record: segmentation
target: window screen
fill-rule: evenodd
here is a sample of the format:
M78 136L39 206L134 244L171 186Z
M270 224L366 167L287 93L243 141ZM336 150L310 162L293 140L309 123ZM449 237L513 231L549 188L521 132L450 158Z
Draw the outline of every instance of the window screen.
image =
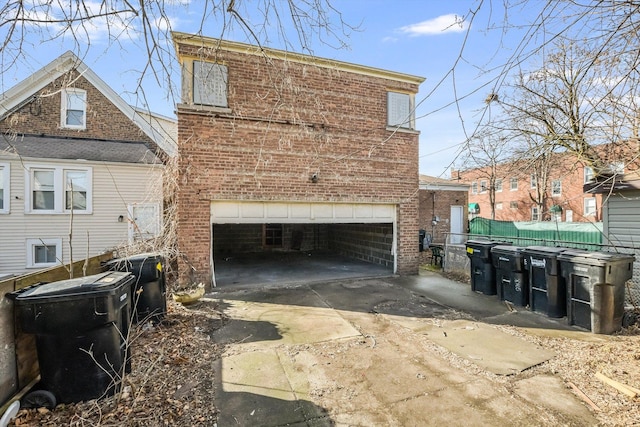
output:
M224 107L228 107L227 98L227 67L223 65L208 62L194 61L193 66L193 100L194 104L206 105Z
M388 126L396 126L412 129L413 115L411 105L411 96L408 94L393 92L388 92Z

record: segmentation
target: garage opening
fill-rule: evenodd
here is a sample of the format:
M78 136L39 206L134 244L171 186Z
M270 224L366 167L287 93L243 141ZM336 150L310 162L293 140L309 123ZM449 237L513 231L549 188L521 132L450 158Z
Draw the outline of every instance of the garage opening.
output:
M280 283L305 282L360 277L369 277L392 274L394 270L393 233L393 224L388 223L320 224L303 224L266 223L262 224L212 224L214 274L216 286L223 286Z

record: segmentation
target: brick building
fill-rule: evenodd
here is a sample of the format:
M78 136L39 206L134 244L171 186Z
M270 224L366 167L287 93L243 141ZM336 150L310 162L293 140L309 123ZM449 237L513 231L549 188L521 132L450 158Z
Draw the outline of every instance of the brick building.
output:
M430 235L432 243L442 244L448 241L455 244L464 242L464 235L466 231L468 218L467 210L469 185L456 180L451 180L433 177L425 175L420 175L419 206L420 228Z
M219 259L230 254L298 250L326 250L383 265L400 274L416 274L418 267L418 136L413 115L415 95L423 78L379 69L233 42L179 33L173 33L174 40L182 70L182 99L177 109L179 133L180 189L177 195L178 217L178 244L182 256L179 267L181 282L214 282L213 267Z
M546 182L540 180L541 174L535 172L531 163L525 160L499 164L493 174L489 167L455 171L451 174L469 185L469 214L471 218L478 216L485 218L492 218L490 197L492 188L494 192L494 219L510 221L544 221L553 220L571 222L602 222L602 194L592 194L583 192L583 185L591 181L596 174L593 169L576 156L568 153L555 153L545 162L549 166ZM603 161L607 170L616 173L623 173L637 168L637 141L628 141L622 144L605 144L596 148L596 152ZM540 205L534 200L543 200Z

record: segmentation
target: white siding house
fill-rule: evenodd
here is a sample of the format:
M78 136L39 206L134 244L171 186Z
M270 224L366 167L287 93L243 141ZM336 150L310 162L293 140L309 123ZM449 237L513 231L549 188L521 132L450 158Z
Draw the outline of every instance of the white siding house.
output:
M157 237L162 230L164 162L175 153L176 121L135 109L127 104L73 54L67 53L0 96L0 239L0 276L18 274L94 256L139 240Z

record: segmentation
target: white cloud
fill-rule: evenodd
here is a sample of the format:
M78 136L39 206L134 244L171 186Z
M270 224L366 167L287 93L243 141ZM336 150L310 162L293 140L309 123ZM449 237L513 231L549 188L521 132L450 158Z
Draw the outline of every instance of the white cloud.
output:
M436 35L466 31L468 27L468 23L464 21L463 17L453 14L446 14L432 19L401 27L399 31L413 37L427 35Z

